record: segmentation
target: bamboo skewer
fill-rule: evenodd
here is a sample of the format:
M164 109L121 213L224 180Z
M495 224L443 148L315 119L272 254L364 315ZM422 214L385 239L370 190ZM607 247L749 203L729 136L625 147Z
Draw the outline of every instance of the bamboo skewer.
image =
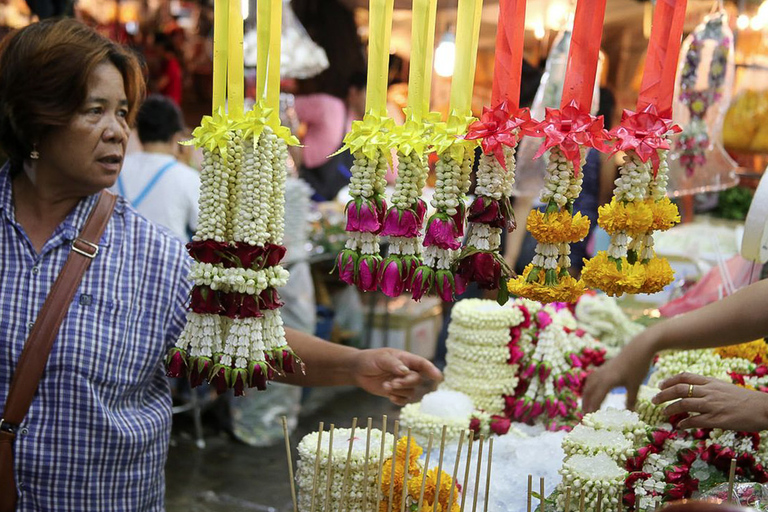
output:
M468 452L467 459L464 476L464 481L462 489L462 494L461 498L460 511L463 512L464 510L468 484L469 478L470 466L472 455L472 449L474 438L471 432L468 445Z
M311 499L311 504L310 508L311 512L315 512L315 500L317 491L320 456L321 441L324 428L324 422L319 422L317 446L316 450L313 480Z
M348 498L347 500L348 492L349 476L351 461L351 457L353 449L355 432L357 427L358 418L354 416L350 433L348 450L342 484L342 495L339 510L343 512L347 510Z
M382 432L380 445L380 452L378 474L376 496L377 497L376 502L380 502L383 498L383 493L382 489L383 481L383 470L387 428L387 415L383 415L382 422Z
M454 495L458 481L458 469L460 462L461 451L462 451L465 434L465 430L462 430L460 434L459 440L452 477L451 487L449 497L447 511L451 512L454 500Z
M597 497L596 512L601 512L602 507L602 503L603 493L602 489L599 489L597 495Z
M622 486L619 486L618 491L618 497L617 512L623 512L623 490Z
M404 460L403 489L401 497L401 504L400 511L405 512L406 504L406 500L408 493L409 468L410 464L410 453L412 430L410 426L407 430L405 458Z
M294 512L298 512L298 507L296 493L294 474L288 429L286 416L282 416L282 422L285 440L286 451L289 471L289 475L293 505Z
M540 512L544 512L544 508L545 488L545 481L544 477L540 477Z
M732 457L730 466L728 486L728 494L727 503L734 503L734 498L733 493L735 478L735 473L737 460Z
M421 485L418 503L418 511L422 510L426 482L428 473L430 457L432 449L433 441L433 435L431 432L428 439L428 446L426 454L425 462Z
M584 512L585 508L585 492L583 488L580 490L579 511L580 512Z
M532 510L532 500L533 484L532 475L528 474L528 482L527 503L527 512L531 512Z
M369 484L368 486L369 478L370 449L371 439L372 423L372 419L370 416L367 421L366 442L366 447L364 467L364 480L365 484L364 490L363 503L364 511L367 507L369 494ZM382 431L382 436L384 434Z
M473 505L472 512L476 512L477 506L478 497L480 493L480 487L482 464L483 448L484 440L484 436L481 434L479 438L479 445L477 453L477 462L476 479L474 495L473 500Z
M324 505L324 511L328 512L330 509L330 499L332 479L333 455L333 437L335 425L331 423L329 431L329 451L327 461L328 461L326 488L325 500Z
M564 512L570 512L571 504L571 488L570 486L566 488L566 490L565 507Z
M394 497L394 490L395 470L397 459L397 452L399 429L399 420L395 420L394 425L394 436L393 453L391 461L390 476L390 481L389 496L388 503L387 512L392 512L393 501Z
M493 448L493 437L490 437L488 447L487 473L486 478L486 485L484 498L484 512L488 512L489 504L490 493L491 473L492 464Z
M447 432L447 426L443 424L441 436L441 441L439 455L438 468L436 478L436 487L435 496L433 499L433 510L437 510L437 505L439 502L439 498L441 486L441 481L443 462L444 452L446 440ZM421 507L418 509L421 510Z

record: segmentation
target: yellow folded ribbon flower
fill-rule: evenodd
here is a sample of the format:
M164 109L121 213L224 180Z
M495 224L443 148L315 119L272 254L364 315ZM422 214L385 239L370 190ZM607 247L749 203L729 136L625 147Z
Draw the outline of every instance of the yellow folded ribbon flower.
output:
M646 282L646 267L640 263L630 264L625 257L618 261L609 257L605 251L600 251L596 256L586 261L582 271L582 279L589 287L601 290L610 296L617 297L625 293L635 294L641 291Z
M232 123L223 108L219 108L212 116L203 116L200 126L194 129L192 133L192 139L182 142L183 145L193 145L198 148L207 150L211 152L218 150L220 154L226 153L227 147L227 143L231 138Z
M563 243L574 243L582 240L587 236L590 226L590 219L579 213L573 216L565 210L549 213L545 213L538 210L532 210L528 217L526 227L533 237L540 243L552 244Z
M667 231L676 224L680 223L681 219L677 206L669 200L666 196L657 201L650 199L645 202L652 213L652 224L649 230Z
M395 129L395 124L393 120L389 118L370 111L364 115L363 120L353 121L350 132L343 138L344 146L331 156L336 155L348 149L353 155L361 151L370 161L378 158L379 152L388 155L391 144L391 132Z
M477 140L467 140L462 137L467 133L470 124L477 120L472 115L463 115L454 110L449 116L447 122L443 122L435 123L433 136L431 141L435 152L440 155L449 150L451 158L457 162L462 162L466 151L473 150L481 143Z
M650 206L647 202L634 202L626 203L618 201L614 197L609 204L600 206L598 210L599 216L598 225L603 228L606 232L613 235L618 233L623 232L630 236L638 236L644 234L650 230L653 224L654 218L654 213Z

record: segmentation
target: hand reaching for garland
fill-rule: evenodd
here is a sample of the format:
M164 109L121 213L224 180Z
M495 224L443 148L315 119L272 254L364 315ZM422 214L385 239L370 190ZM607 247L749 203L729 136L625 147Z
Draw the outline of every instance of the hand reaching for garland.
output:
M353 360L351 371L357 385L372 394L385 397L397 405L403 405L418 400L427 392L431 391L436 383L442 381L442 374L432 363L421 357L402 351L388 348L360 350Z
M768 394L741 387L718 379L687 373L682 373L664 381L660 386L661 392L653 398L653 403L658 404L674 401L664 409L668 417L683 414L692 415L679 422L678 427L682 429L699 428L716 428L749 432L768 430Z

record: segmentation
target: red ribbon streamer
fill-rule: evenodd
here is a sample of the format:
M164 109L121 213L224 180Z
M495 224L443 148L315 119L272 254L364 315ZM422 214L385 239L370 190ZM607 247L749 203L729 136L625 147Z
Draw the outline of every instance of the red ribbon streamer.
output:
M508 102L513 111L519 107L519 102L525 30L525 24L526 0L499 0L499 13L495 53L495 62L491 104L495 106L504 101Z
M685 18L687 0L657 0L641 85L636 109L640 111L649 105L655 105L658 110L663 117L671 117L675 78Z
M481 118L469 126L465 139L472 140L482 139L481 145L485 154L494 154L501 165L506 171L506 164L504 155L503 146L514 147L518 141L522 132L534 128L536 122L532 121L529 110L512 107L511 103L504 101L494 108L484 107Z
M578 108L585 112L589 112L591 108L601 41L606 4L606 0L578 0L576 8L572 35L561 102L561 109L574 102Z

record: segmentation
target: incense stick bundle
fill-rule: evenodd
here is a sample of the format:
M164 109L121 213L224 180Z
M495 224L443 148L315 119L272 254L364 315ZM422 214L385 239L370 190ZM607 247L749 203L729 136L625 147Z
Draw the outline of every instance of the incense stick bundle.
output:
M459 438L459 444L457 450L453 472L452 476L452 480L447 509L449 511L451 511L454 503L454 495L458 482L458 470L460 463L460 459L462 451L465 434L463 429Z
M441 486L441 482L443 462L444 452L446 440L447 430L447 426L443 425L442 429L441 440L439 455L438 468L436 478L436 487L435 496L433 499L433 510L437 510L437 505L439 502L439 498Z
M484 512L488 512L490 495L491 471L492 464L493 450L493 437L489 437L489 445L487 465L486 485L485 489L484 502Z
M383 485L383 470L385 450L387 426L387 415L383 415L382 420L382 433L380 450L378 474L377 482L376 503L380 502L383 498L382 483Z
M411 441L412 431L410 427L407 429L406 446L404 465L403 480L400 511L405 512L406 504L406 499L408 495L408 482L409 478L410 454Z
M464 511L465 504L468 486L470 468L471 468L472 451L473 443L474 439L472 433L470 433L468 448L467 460L465 469L463 485L462 490L462 497L461 501L460 510L462 512Z
M333 459L333 437L335 425L331 423L329 431L329 440L328 465L326 475L326 489L324 505L323 511L328 512L329 510L330 500L332 479Z
M370 416L367 421L366 438L365 464L364 467L364 482L366 482L363 499L364 506L364 510L367 510L369 494L369 485L366 483L369 482L369 467L372 424L372 419ZM382 431L382 444L385 437L385 431Z
M433 442L433 434L430 432L429 436L425 462L420 491L418 503L418 511L422 510L423 501L425 490L425 486L427 478L430 458Z
M289 478L294 512L298 512L298 507L294 474L291 452L290 442L286 416L282 416L282 422L284 434L289 473Z
M394 424L394 434L393 453L391 461L390 472L390 481L389 496L388 503L387 512L392 512L393 501L394 497L394 478L397 459L397 450L399 430L399 422L397 419Z
M355 433L357 426L358 418L354 416L353 420L350 435L347 455L345 463L345 468L342 483L342 498L340 506L340 512L343 512L347 510L349 486L349 476Z

